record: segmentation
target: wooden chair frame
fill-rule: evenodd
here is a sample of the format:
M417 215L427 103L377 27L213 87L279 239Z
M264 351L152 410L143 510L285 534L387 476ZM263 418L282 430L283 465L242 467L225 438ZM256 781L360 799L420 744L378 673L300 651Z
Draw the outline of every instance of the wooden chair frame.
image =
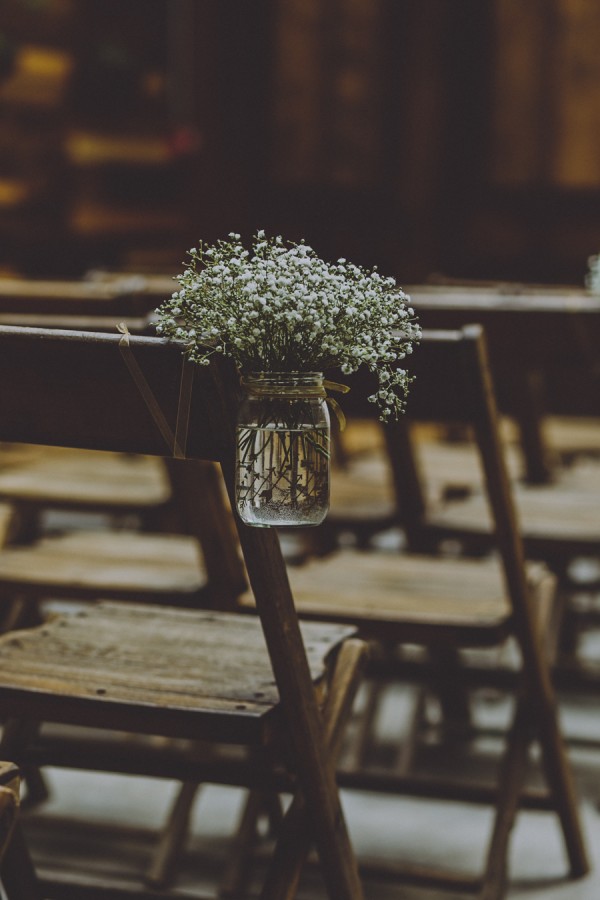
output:
M504 867L509 833L522 797L524 768L529 744L537 736L540 741L550 795L549 806L560 818L573 876L585 875L588 867L573 783L558 722L556 702L544 634L544 615L535 606L499 434L498 417L483 332L478 325L451 332L424 332L422 344L407 362L410 372L415 375L408 401L406 418L386 424L386 436L392 459L399 506L402 512L410 550L424 553L424 564L436 549L422 530L426 507L415 450L410 439L410 422L437 422L467 425L473 427L484 472L487 497L495 525L494 540L500 559L510 609L505 632L492 633L490 644L510 634L516 639L521 656L516 712L496 793L486 797L498 803L496 822L490 845L484 878L477 885L478 897L488 899L504 896ZM418 607L404 619L401 611L395 619L377 615L375 590L363 620L349 607L347 619L361 624L364 634L392 643L450 644L450 649L484 643L485 624L479 636L476 622L462 630L450 623L419 617ZM403 791L419 794L419 787L411 789L410 778L386 779L360 772L341 771L338 778L344 786ZM373 391L367 375L360 373L347 380L352 387L344 406L349 415L363 416L369 412L364 399ZM314 604L309 608L300 607L302 614L320 615ZM457 882L448 877L444 886L456 888ZM461 797L475 799L476 793L466 791ZM461 799L460 787L452 794L444 794ZM426 796L435 796L435 787L430 786ZM400 576L402 556L397 561Z
M522 500L524 507L532 500L535 508L537 497L529 495L528 485L533 488L532 495L548 492L557 505L564 503L569 522L577 523L583 482L576 481L575 491L570 485L569 474L563 470L559 453L547 438L547 418L555 412L589 419L600 416L600 406L597 401L600 366L600 298L575 288L531 286L516 284L439 284L410 287L416 311L424 325L433 328L454 328L476 321L485 328L498 396L499 407L517 422L525 467ZM526 556L546 561L557 574L567 594L582 587L571 575L571 564L577 557L600 558L600 531L588 516L588 529L565 529L558 520L554 529L536 527L541 512L522 526ZM576 658L579 629L597 625L598 618L594 611L583 616L572 603L566 610L561 632L561 656L556 673L562 683L595 690L598 678ZM490 542L488 525L475 510L456 520L451 504L429 523L429 536L457 537L467 549L488 547ZM585 581L585 590L595 590L599 585L598 579ZM555 400L553 390L559 386L559 398ZM570 453L571 462L578 457L575 450Z
M600 415L600 407L594 399L598 392L581 390L582 386L596 384L600 362L596 349L600 340L600 298L570 288L538 288L515 284L456 284L415 285L408 288L421 323L431 329L454 329L476 322L485 328L500 410L513 417L518 424L525 466L525 480L532 485L552 482L557 459L544 434L544 418L551 411L546 381L559 378L565 392L569 391L574 415Z
M168 433L175 434L180 400L180 380L184 364L181 346L155 338L131 337L124 347L122 336L11 327L0 327L0 440L133 452L170 456L174 446L165 446L165 428L157 428L157 413L165 418ZM272 529L252 529L236 521L238 536L279 693L298 781L323 867L323 874L331 900L360 900L362 890L337 791L332 756L312 683L306 652L277 536ZM235 438L234 417L239 387L232 367L215 363L193 371L193 401L190 408L185 449L186 458L214 460L221 465L228 491L232 494ZM49 703L49 698L30 696L27 717L94 722L102 703ZM22 716L24 693L14 692L6 678L0 686L0 709L11 718ZM19 890L20 853L8 851L5 866L6 887L16 897L38 895ZM122 355L133 354L153 399L151 405L142 397ZM28 726L15 724L6 728L2 746L22 751ZM287 871L276 889L266 888L265 898L293 897L295 893ZM296 858L302 860L304 849L297 847Z

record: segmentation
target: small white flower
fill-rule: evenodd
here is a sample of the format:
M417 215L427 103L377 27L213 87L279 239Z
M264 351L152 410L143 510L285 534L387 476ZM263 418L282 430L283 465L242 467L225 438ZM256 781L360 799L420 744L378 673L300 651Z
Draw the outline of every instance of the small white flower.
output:
M324 262L306 242L286 243L280 235L269 239L263 230L257 231L251 252L242 246L239 234L232 232L228 241L218 241L214 246L189 250L191 263L177 279L181 288L158 310L158 333L186 342L190 359L206 365L215 351L233 357L238 366L269 371L314 371L336 366L348 375L364 364L379 376L379 389L369 399L378 404L383 419L402 410L409 379L397 363L411 350L421 334L406 294L396 287L394 279L381 277L375 270L367 271L339 257L336 263Z

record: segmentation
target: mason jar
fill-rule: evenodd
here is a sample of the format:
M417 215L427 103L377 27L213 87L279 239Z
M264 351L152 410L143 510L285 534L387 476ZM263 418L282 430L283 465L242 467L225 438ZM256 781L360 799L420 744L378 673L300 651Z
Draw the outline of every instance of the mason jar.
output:
M256 373L242 378L243 399L239 409L237 423L236 488L237 510L243 522L254 526L290 526L297 527L318 525L325 518L329 505L330 422L322 373Z

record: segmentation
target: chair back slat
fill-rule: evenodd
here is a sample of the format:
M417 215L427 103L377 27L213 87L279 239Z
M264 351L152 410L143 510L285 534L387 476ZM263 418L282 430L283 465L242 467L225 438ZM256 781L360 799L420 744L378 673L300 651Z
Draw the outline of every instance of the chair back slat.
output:
M578 367L587 362L591 353L597 360L597 349L600 339L600 297L569 289L525 289L520 286L501 285L482 287L473 286L463 287L418 285L407 288L420 322L425 328L456 328L475 322L483 325L488 335L489 351L494 369L498 364L511 365Z
M496 538L507 580L511 585L511 594L523 603L527 593L523 573L524 552L499 432L498 415L483 330L480 326L472 325L453 332L424 332L422 343L410 361L410 370L415 376L407 406L407 420L465 424L471 426L477 445L485 478L485 487L494 522ZM403 494L410 496L415 492L414 473L419 471L418 462L411 465L400 465L395 479L401 505ZM407 448L406 442L397 442L398 454L406 456L408 451L419 457L414 443ZM416 528L416 534L427 524L426 506L423 501L423 518ZM427 495L426 487L421 485L422 497Z
M414 377L407 400L406 413L396 422L389 422L385 429L400 513L411 546L415 549L425 544L424 535L427 525L427 490L423 481L416 442L410 438L412 422L459 424L471 426L477 439L488 497L495 522L497 538L507 573L522 573L523 551L499 434L498 417L483 330L480 326L473 325L452 331L424 331L420 344L402 364ZM353 390L343 398L345 409L351 414L368 412L361 398L372 385L362 373L358 373L349 380ZM526 592L521 582L517 587L517 593Z
M110 278L86 281L80 280L67 281L15 278L0 278L0 313L33 314L47 314L69 316L144 316L158 306L162 301L170 296L177 283L168 277L159 279L134 276L121 275Z
M407 409L412 420L466 422L471 419L467 398L471 389L468 370L461 361L462 357L461 342L465 341L462 330L430 330L424 332L422 340L413 353L400 362L399 366L406 369L414 378L409 390ZM346 385L351 389L340 402L344 410L349 416L373 419L379 418L378 405L368 401L368 396L374 393L377 388L377 376L362 367L358 372L348 376L338 372L330 374L333 379Z
M172 457L180 407L183 361L182 346L156 338L129 336L128 349L124 350L121 335L0 326L0 440L90 449L130 452ZM217 366L193 367L191 372L192 393L185 452L188 457L219 461L231 451L231 445L215 422L215 379ZM124 357L125 352L147 384L147 397L141 390ZM45 403L38 403L42 393Z
M429 328L458 328L475 321L485 328L500 410L518 419L522 428L532 429L536 415L551 412L588 416L600 416L600 351L600 297L583 291L565 288L525 288L519 285L498 284L485 286L440 286L416 285L410 288L411 299L422 326ZM532 384L531 379L539 381L541 377L545 390L541 393L539 384Z

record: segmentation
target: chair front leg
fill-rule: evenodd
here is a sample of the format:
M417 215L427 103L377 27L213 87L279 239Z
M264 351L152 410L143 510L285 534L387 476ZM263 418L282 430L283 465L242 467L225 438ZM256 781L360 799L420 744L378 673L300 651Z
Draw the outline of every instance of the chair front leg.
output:
M262 900L291 900L295 897L302 869L312 841L311 825L304 796L299 790L295 795L283 821L273 857L261 895ZM363 664L366 658L366 646L362 641L349 640L343 644L338 655L324 710L324 734L330 758L334 763L339 755L345 726L349 717L360 680Z

